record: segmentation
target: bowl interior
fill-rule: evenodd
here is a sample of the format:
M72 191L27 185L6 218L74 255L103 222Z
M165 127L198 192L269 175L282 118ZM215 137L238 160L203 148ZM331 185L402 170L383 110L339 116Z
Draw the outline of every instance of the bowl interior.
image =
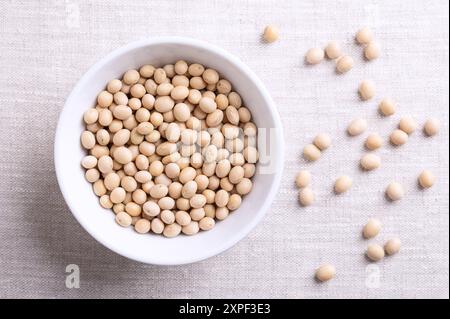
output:
M55 144L55 162L58 179L62 192L73 214L82 225L93 237L112 250L131 259L154 264L179 264L197 261L214 255L230 247L243 237L255 226L269 206L278 187L282 168L283 145L281 125L271 100L259 80L238 60L220 49L189 39L171 39L165 41L161 40L145 41L129 45L112 53L91 68L78 83L68 99L59 120ZM139 235L131 228L125 229L115 224L113 211L100 207L97 195L93 193L91 184L84 179L84 170L80 165L80 160L86 155L80 144L80 135L84 128L82 117L84 111L93 106L98 92L102 90L110 79L121 77L125 70L147 64L152 64L156 66L172 63L180 59L199 63L217 70L232 83L233 87L242 97L245 105L251 110L254 121L259 128L260 134L258 142L261 151L269 145L270 150L263 152L257 173L253 178L254 186L252 192L245 197L240 208L223 221L218 222L213 230L190 236L181 235L175 238L168 239L158 235Z

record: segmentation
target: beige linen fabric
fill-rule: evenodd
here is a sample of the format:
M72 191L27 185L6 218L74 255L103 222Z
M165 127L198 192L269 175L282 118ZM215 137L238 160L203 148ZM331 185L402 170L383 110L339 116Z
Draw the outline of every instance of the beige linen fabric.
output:
M210 298L242 297L357 298L449 298L449 285L448 95L449 22L447 1L279 1L275 0L203 1L4 1L0 5L0 298L45 297ZM276 200L263 220L248 237L223 254L195 264L173 267L144 265L126 259L106 249L90 237L73 218L58 189L53 166L53 143L58 114L75 83L90 66L109 52L131 41L159 35L175 35L195 37L223 47L239 57L257 73L273 96L283 121L287 146L284 178ZM407 144L399 148L387 146L378 152L382 159L381 169L365 174L358 169L364 136L349 138L343 132L351 118L366 117L369 124L368 132L379 132L385 139L403 114L416 116L421 126L427 117L441 118L443 128L438 136L428 139L419 131L413 134ZM391 236L399 236L403 243L401 253L372 266L363 256L367 242L361 239L361 227L371 215L380 218L384 225L381 234L372 241L382 243ZM309 47L325 45L330 40L336 40L355 60L354 69L344 76L335 75L333 62L327 61L315 67L304 66L303 57ZM362 25L370 25L382 50L381 58L369 64L363 61L361 47L354 44L353 35ZM301 159L301 148L320 132L329 132L333 137L332 146L318 163L308 164ZM318 201L306 209L298 206L294 178L300 168L308 168L313 174L312 185ZM407 191L404 200L394 204L385 202L382 191L391 179L403 183ZM314 269L323 262L332 262L337 268L337 278L326 284L318 284L313 280ZM399 101L398 113L389 118L381 118L376 111L376 102L387 95ZM376 82L377 94L373 101L360 103L356 91L359 81L368 78ZM347 194L337 197L332 194L332 182L340 173L353 176L355 185ZM435 187L424 192L417 188L416 177L423 168L431 169L438 177ZM280 27L280 40L270 46L260 42L260 33L269 22ZM65 269L71 263L80 267L80 289L67 289Z

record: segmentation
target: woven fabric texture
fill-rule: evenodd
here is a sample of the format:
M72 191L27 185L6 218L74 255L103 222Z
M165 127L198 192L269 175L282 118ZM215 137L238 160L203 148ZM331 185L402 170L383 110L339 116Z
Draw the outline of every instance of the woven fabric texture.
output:
M287 298L449 298L449 133L448 129L449 83L449 21L447 1L370 1L279 1L273 0L117 1L1 1L0 6L0 168L0 298L103 298L251 298L266 297ZM75 83L90 66L111 51L131 41L160 35L177 35L198 38L220 46L241 58L263 81L274 98L283 122L287 148L283 181L277 197L264 219L244 240L220 255L192 265L165 267L140 264L117 255L93 240L73 218L58 188L53 165L53 144L58 115ZM419 130L412 134L407 144L397 148L387 145L378 151L382 159L381 169L366 174L357 167L363 150L364 135L354 138L347 137L344 130L351 119L358 117L368 118L368 132L378 132L385 139L405 114L415 116L421 126L427 118L436 117L443 123L439 135L429 139ZM382 243L393 235L402 239L402 252L375 264L369 263L363 255L367 244L361 237L362 226L371 215L380 218L384 224L381 234L372 241ZM304 53L312 46L323 46L330 40L337 40L355 60L355 67L346 75L336 76L332 60L311 68L303 63ZM354 43L354 32L363 25L369 25L382 49L382 56L372 63L362 59L362 48ZM301 157L301 150L318 132L327 132L333 136L332 146L317 163L308 164ZM316 203L305 209L298 205L294 177L300 168L309 169L313 174L312 187L316 194ZM390 180L400 181L407 190L404 199L394 204L387 202L382 193ZM336 279L320 285L313 278L315 268L323 262L333 263L337 269ZM341 174L353 175L355 188L343 196L332 195L333 180ZM361 103L356 92L359 81L368 78L376 83L376 99ZM398 101L398 113L383 119L377 112L377 101L388 95ZM434 188L424 191L417 188L417 175L424 168L432 170L438 178ZM261 42L261 33L266 24L276 24L280 30L280 40L270 45ZM74 263L80 268L80 288L66 288L66 267Z

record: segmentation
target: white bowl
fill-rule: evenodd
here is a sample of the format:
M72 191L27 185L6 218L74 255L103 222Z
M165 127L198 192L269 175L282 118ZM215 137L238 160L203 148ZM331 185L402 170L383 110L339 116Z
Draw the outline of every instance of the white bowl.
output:
M55 138L55 167L60 189L72 213L82 226L98 241L115 252L131 259L146 263L165 265L184 264L199 261L215 255L229 248L245 237L261 219L269 207L279 187L283 165L284 144L281 122L273 101L261 82L252 71L237 58L224 50L204 42L188 38L174 37L163 37L133 42L111 53L94 65L79 81L68 98L60 115ZM83 113L94 105L96 97L110 79L119 77L127 70L149 63L158 66L174 62L180 59L199 63L218 70L223 77L231 81L234 89L242 96L244 103L251 111L255 122L261 132L265 132L264 128L270 128L270 155L262 154L257 173L253 178L254 188L244 199L240 208L230 214L228 218L217 223L213 230L201 232L193 236L182 235L169 239L159 235L150 234L142 235L136 233L131 227L126 229L115 224L113 211L100 207L98 197L93 193L92 186L84 179L84 170L80 165L81 158L86 155L80 144L80 135L84 128L82 120ZM260 152L267 144L268 137L259 136Z

